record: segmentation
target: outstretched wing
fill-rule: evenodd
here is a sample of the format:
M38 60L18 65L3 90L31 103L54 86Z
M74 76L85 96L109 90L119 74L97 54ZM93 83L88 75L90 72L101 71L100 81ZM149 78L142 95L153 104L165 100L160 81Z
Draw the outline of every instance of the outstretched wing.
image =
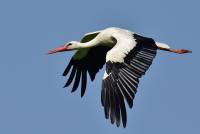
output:
M84 94L86 89L87 81L87 73L89 73L89 75L92 81L95 79L95 76L98 71L102 68L105 63L106 59L106 54L110 49L110 48L103 46L97 46L95 47L83 50L80 50L75 53L75 56L79 55L84 54L84 57L78 58L72 57L68 65L64 71L63 76L67 76L67 74L69 74L71 68L71 72L67 81L65 85L63 86L65 87L69 86L72 82L74 79L74 82L71 93L72 92L76 91L79 85L79 84L81 80L81 98Z
M124 127L126 127L127 118L125 105L124 101L125 99L131 109L133 105L133 100L137 91L138 84L139 82L139 78L143 75L144 75L147 70L152 63L153 60L156 55L157 46L155 44L154 40L150 38L143 37L139 35L135 34L133 34L133 42L127 42L126 46L127 45L129 45L130 50L129 48L128 54L126 50L122 49L122 44L119 44L119 42L124 42L123 39L118 39L118 42L115 47L109 51L107 56L106 59L107 60L106 65L106 70L102 84L102 88L101 99L102 105L104 106L105 116L107 119L110 118L112 124L116 121L117 126L121 125L120 124L120 118L122 118L122 122ZM127 54L124 55L122 54L118 54L117 56L123 56L118 58L118 62L116 59L116 50L118 53L123 52L122 51ZM130 46L131 44L133 47Z

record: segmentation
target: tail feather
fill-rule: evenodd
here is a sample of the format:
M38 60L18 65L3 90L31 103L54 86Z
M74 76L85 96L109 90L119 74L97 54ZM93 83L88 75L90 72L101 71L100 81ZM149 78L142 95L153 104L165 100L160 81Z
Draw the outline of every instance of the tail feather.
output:
M161 49L170 49L170 46L164 43L156 42L157 47Z

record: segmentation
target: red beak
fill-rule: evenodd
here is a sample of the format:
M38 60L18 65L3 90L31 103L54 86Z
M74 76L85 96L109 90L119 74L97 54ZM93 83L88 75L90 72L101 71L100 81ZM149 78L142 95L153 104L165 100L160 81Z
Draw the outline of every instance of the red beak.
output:
M63 45L65 46L63 46L56 48L53 49L48 52L48 54L53 54L59 52L63 52L68 50L67 46Z

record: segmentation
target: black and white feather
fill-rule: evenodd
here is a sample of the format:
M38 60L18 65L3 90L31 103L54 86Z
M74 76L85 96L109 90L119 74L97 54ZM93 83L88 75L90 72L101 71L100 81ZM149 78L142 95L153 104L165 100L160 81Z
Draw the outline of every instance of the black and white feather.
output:
M98 45L93 47L85 48L77 50L77 51L71 59L68 65L64 71L63 74L63 76L68 76L66 75L70 74L68 79L64 87L68 87L74 80L74 83L71 92L73 92L77 90L80 82L81 80L81 96L82 98L85 93L87 85L87 75L88 73L92 82L95 78L97 72L102 68L106 61L106 56L107 52L112 48L110 47L101 45L101 44ZM101 31L97 31L95 32L87 33L81 40L80 42L83 43L87 43L94 39L100 32ZM71 69L71 74L70 72Z
M116 53L112 48L109 52L108 51L109 57L107 55L106 70L102 84L102 88L101 99L102 105L104 106L105 116L107 119L110 118L112 124L116 121L117 126L121 125L120 124L120 119L122 119L123 126L126 127L127 118L125 105L124 101L125 99L131 109L133 105L133 100L137 91L137 89L139 82L139 78L143 75L144 75L146 71L152 63L153 60L156 55L157 46L155 44L154 40L150 38L143 37L139 35L135 34L133 34L133 39L135 39L136 44L132 44L132 46L135 46L122 58L123 60L122 61L119 57L119 61L112 61L113 57ZM121 47L121 46L116 44L117 48ZM131 45L131 44L127 44L127 45Z

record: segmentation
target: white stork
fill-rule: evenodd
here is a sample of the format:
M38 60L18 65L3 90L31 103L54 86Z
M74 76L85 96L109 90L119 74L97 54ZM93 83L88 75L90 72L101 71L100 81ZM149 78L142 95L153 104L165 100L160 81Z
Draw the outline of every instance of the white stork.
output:
M111 27L103 30L94 32L88 33L82 38L80 42L74 41L67 43L63 46L51 50L48 54L73 50L76 50L76 52L70 61L68 65L64 71L63 76L66 76L72 67L71 72L69 76L68 80L64 86L65 87L69 86L74 79L73 87L71 93L77 90L80 81L81 79L81 98L84 94L86 89L87 79L87 72L88 72L92 82L93 81L97 72L106 64L106 69L103 77L101 95L101 102L104 109L106 119L110 118L112 125L115 121L118 128L120 125L120 121L121 119L124 127L126 127L127 117L126 113L126 109L124 99L128 104L131 109L133 105L133 100L137 91L139 79L147 71L156 55L156 50L163 50L175 53L182 54L187 53L191 53L191 51L183 49L171 49L167 44L156 42L151 38L144 37L128 30L119 28Z

